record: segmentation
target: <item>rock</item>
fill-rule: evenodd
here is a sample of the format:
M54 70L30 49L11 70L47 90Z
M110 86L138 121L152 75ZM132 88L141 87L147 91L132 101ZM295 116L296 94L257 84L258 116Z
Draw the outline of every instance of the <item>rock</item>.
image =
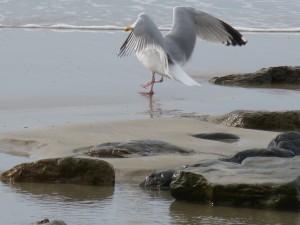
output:
M234 74L221 77L216 77L210 80L211 84L212 83L223 85L236 85L245 86L254 85L279 84L300 84L300 66L295 67L287 66L281 66L275 67L264 68L260 70L253 73L238 74Z
M243 128L263 130L276 131L281 131L300 130L300 110L290 111L277 112L257 111L249 111L237 110L221 116L211 119L211 121L216 123L221 124L228 126Z
M290 132L288 132L280 134L274 139L271 141L268 147L271 148L277 148L290 151L291 152L295 154L293 155L300 155L300 132L292 131Z
M239 152L232 157L218 160L203 160L196 164L186 167L174 174L173 179L170 185L172 195L175 199L179 200L198 201L216 205L241 206L260 208L287 209L300 209L300 156L298 156L300 151L300 132L291 131L277 135L270 143L266 149L250 149Z
M7 182L36 182L59 183L84 184L88 185L109 186L114 186L115 182L115 173L113 167L108 163L104 161L100 160L89 159L79 158L54 158L52 159L45 159L30 163L25 163L18 165L7 171L1 174L1 180Z
M203 133L199 134L196 134L191 136L198 138L210 140L219 141L230 143L236 142L240 139L238 135L227 133Z
M176 171L172 169L167 169L169 170L164 170L156 171L150 174L139 186L144 188L156 190L167 189L169 189L169 186L172 180L173 175Z
M50 222L49 219L45 218L47 219L44 219L40 221L33 223L36 224L46 224Z
M300 209L299 193L300 189L300 155L293 158L257 157L251 157L246 159L240 164L218 160L203 160L196 164L179 171L174 175L172 183L170 184L171 194L176 200L181 200L196 201L208 204L230 206L239 206L259 208L284 209Z
M291 158L295 156L295 155L293 152L288 150L276 148L274 147L275 148L265 149L250 149L239 152L232 157L230 158L220 159L223 161L238 163L242 163L244 159L251 157L272 157Z
M125 158L131 157L150 156L166 154L189 154L194 153L194 151L176 146L163 141L149 140L134 140L127 142L116 142L104 143L99 145L86 147L74 150L74 152L78 153L82 153L94 157Z
M49 219L46 219L33 223L33 225L38 225L42 224L51 225L67 225L64 221L60 220L57 220L49 221Z
M67 225L64 221L60 220L52 220L54 221L50 221L47 225Z

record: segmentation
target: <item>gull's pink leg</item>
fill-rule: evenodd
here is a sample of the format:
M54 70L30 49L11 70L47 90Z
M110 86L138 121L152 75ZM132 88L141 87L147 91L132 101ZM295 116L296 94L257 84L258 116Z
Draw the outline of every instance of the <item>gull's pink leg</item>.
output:
M152 79L151 81L144 84L143 87L145 88L149 86L151 86L150 91L148 92L140 92L141 94L148 95L153 95L154 93L153 88L155 83L159 83L163 82L163 75L160 80L155 80L155 74L156 73L152 72Z
M160 80L155 80L155 73L152 73L152 80L142 85L143 88L145 88L153 84L154 83L162 83L163 81L163 77L162 75Z

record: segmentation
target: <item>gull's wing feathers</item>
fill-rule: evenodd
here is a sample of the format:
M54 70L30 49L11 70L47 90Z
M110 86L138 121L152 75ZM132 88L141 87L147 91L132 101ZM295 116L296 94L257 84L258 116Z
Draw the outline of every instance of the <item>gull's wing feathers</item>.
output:
M207 13L201 11L194 8L188 7L175 7L173 11L173 25L171 31L165 36L171 36L176 39L180 41L187 41L186 36L191 34L191 36L195 35L200 38L207 41L217 43L228 45L244 45L248 42L243 39L241 34L236 30L228 24L221 20ZM186 45L186 43L183 44Z
M167 59L167 54L165 50L164 44L164 40L162 35L155 24L150 18L150 17L143 13L138 16L138 17L137 21L132 25L132 30L131 32L121 47L118 54L119 57L126 56L130 55L134 53L138 53L145 49L145 48L149 47L157 49L159 52L165 55L164 57L166 61Z
M206 13L190 7L175 7L173 11L173 22L172 29L165 35L165 39L166 45L168 52L176 62L183 64L188 61L192 54L195 46L197 37L198 37L204 40L216 43L221 43L227 45L245 45L246 41L243 39L241 34L236 30L226 23L213 16Z
M209 14L191 7L175 7L173 14L174 19L173 23L179 23L180 26L186 26L181 22L185 20L181 17L189 15L194 23L196 33L198 37L204 40L216 43L221 43L227 45L234 45L232 46L240 45L238 46L244 45L248 42L243 39L241 34L236 30L228 24L221 20ZM185 33L181 35L186 35Z
M240 45L244 45L248 42L247 41L243 39L241 34L236 30L228 24L221 20L209 14L193 8L186 9L190 12L196 25L197 25L197 33L199 38L209 41L217 43L221 43L223 44L236 46L237 45L242 46Z

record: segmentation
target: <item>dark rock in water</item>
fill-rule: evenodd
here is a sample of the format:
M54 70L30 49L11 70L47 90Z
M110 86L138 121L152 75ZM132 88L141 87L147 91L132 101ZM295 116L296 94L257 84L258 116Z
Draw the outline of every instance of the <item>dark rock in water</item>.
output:
M287 150L292 152L296 155L300 155L300 132L292 131L290 132L288 132L280 134L274 139L271 141L268 147L270 148L274 148L275 147L281 149Z
M256 111L249 111L237 110L216 118L212 122L234 127L254 129L265 130L277 131L281 131L300 130L300 110L290 111L278 112Z
M31 224L36 225L44 224L48 225L67 225L64 221L60 220L57 220L49 221L49 219L45 219L34 223Z
M246 159L240 164L216 160L203 160L196 164L179 171L174 175L172 183L170 184L171 194L176 200L181 200L196 201L209 204L218 205L246 207L281 209L300 209L299 190L300 192L300 157L296 156L292 158L256 157L251 157Z
M33 224L46 224L50 222L49 219L45 218L47 219L44 219Z
M7 171L1 174L1 180L7 182L37 182L60 183L83 184L87 185L110 186L114 186L115 182L115 173L113 167L108 163L104 161L100 160L89 159L79 158L54 158L52 159L45 159L30 163L25 163L18 165Z
M36 225L44 224L48 225L67 225L64 221L60 220L57 220L49 221L49 219L45 219L34 223L31 224Z
M272 157L291 158L295 156L295 155L292 151L276 148L271 148L269 149L250 149L239 152L232 157L230 158L220 159L223 161L238 163L242 163L244 159L251 157Z
M234 74L221 77L216 77L210 80L211 84L212 83L223 85L238 85L242 86L253 85L278 84L300 84L300 66L295 67L287 66L280 66L278 67L264 68L260 70L253 73L238 74Z
M146 188L149 189L161 190L162 189L169 189L169 186L172 180L172 178L174 174L176 171L172 169L167 169L169 170L164 170L156 171L150 174L140 185L140 187Z
M149 140L134 140L127 142L116 142L104 143L99 145L86 147L74 150L74 152L81 153L94 157L126 158L130 157L149 156L168 154L189 154L194 153L194 151L176 146L163 141Z
M191 136L198 138L210 140L219 141L231 143L236 142L240 139L238 135L227 133L202 133L200 134L196 134Z

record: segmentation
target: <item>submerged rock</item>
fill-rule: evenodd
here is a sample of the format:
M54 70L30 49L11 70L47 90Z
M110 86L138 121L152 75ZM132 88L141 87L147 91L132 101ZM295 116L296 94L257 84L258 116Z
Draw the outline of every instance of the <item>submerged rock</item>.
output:
M166 170L164 170L156 171L150 174L139 186L143 188L159 190L162 189L169 189L169 186L172 180L172 178L176 170L170 169Z
M211 84L212 83L223 85L238 85L242 86L253 85L279 84L300 84L300 66L295 67L287 66L280 66L274 67L264 68L260 70L253 73L235 74L225 76L221 77L216 77L210 80Z
M153 140L133 140L128 142L114 142L104 143L99 145L86 147L74 150L74 152L78 153L82 153L93 157L110 158L126 158L131 157L150 156L168 154L190 154L195 152L189 149L183 148L170 144L166 142Z
M18 165L7 171L1 174L1 180L7 182L37 182L60 183L83 184L87 185L110 186L114 186L115 182L115 173L113 167L108 163L104 161L100 160L89 159L79 158L54 158L52 159L45 159L30 163L25 163Z
M277 112L257 111L249 111L237 110L226 114L212 119L212 122L229 126L243 128L264 130L279 131L300 130L300 110L290 111Z

